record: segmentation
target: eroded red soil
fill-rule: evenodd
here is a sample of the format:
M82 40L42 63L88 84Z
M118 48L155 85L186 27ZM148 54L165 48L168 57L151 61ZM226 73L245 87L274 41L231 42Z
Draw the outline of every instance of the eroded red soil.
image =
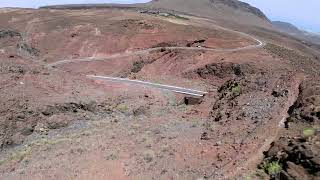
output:
M214 24L196 19L183 20L152 16L129 11L107 9L103 10L78 11L60 10L20 10L1 12L0 21L9 30L16 33L7 34L0 39L0 77L0 128L0 179L20 179L26 177L33 179L195 179L199 178L220 179L245 176L254 171L263 158L263 151L268 150L270 143L276 139L281 127L281 123L288 115L287 110L292 106L299 94L299 85L308 74L304 72L311 66L305 66L297 73L298 66L290 59L286 59L268 48L258 48L231 52L183 49L177 50L164 49L131 56L102 60L111 55L137 51L157 47L200 47L224 49L230 49L257 44L254 40L241 34L216 28ZM184 104L184 96L161 90L132 85L87 79L86 74L123 77L196 89L209 92L200 104L190 105ZM80 58L91 58L93 61L75 62L48 67L49 63Z

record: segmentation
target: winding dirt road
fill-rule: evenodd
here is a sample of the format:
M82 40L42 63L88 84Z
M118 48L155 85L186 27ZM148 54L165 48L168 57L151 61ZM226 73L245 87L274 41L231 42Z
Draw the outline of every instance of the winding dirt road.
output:
M59 66L66 64L74 63L87 62L98 61L102 61L133 56L142 55L146 55L154 51L158 51L163 49L170 50L178 50L201 51L225 52L235 52L239 51L259 48L264 46L265 44L264 42L251 35L216 25L212 20L204 18L200 18L196 17L188 16L189 19L192 19L194 25L201 26L201 23L198 23L202 20L206 22L210 27L233 33L238 34L244 37L254 40L257 43L255 44L242 47L232 48L218 48L196 47L182 47L178 46L172 47L162 47L150 48L133 52L127 52L119 53L104 57L88 57L73 59L66 59L62 60L46 65L46 67L51 68ZM169 90L178 93L186 94L194 96L203 96L207 93L205 92L198 93L201 91L196 90L173 86L157 84L152 83L148 82L138 81L131 81L127 79L122 79L118 78L118 79L110 77L102 76L97 76L87 75L87 77L94 78L104 79L108 79L114 81L125 83L131 83L141 85L149 85L149 87L160 88L160 89Z
M241 35L241 36L252 39L256 42L256 44L235 48L217 48L195 47L183 47L179 46L171 47L162 47L150 48L133 52L124 52L115 54L105 57L98 58L96 57L86 57L74 59L64 59L47 65L47 67L54 67L65 64L83 62L100 61L109 60L117 58L121 58L126 57L138 55L145 55L153 51L162 50L160 49L175 50L180 50L199 51L203 51L224 52L233 52L252 49L260 48L264 46L265 44L264 42L251 35L241 32L227 28L214 24L214 22L213 21L209 19L190 16L188 16L189 19L193 19L194 21L192 22L196 25L201 26L203 26L198 22L202 20L206 22L209 22L209 26L215 29L219 29L225 31Z

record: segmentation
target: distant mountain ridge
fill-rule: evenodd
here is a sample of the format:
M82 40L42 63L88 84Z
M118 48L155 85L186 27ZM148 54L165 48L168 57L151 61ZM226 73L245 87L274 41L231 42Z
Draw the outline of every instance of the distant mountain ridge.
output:
M273 21L272 23L274 27L280 31L284 32L302 40L310 42L317 44L320 44L320 34L316 33L306 32L308 31L301 30L292 24L287 22L277 21Z

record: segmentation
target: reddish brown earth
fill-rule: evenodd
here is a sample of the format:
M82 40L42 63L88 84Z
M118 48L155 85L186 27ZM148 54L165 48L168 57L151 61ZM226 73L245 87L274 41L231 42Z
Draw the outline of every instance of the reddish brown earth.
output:
M319 99L319 78L310 78L300 85L299 89L300 91L298 98L294 104L288 111L289 115L285 122L285 126L286 130L279 132L279 139L272 143L270 149L264 153L265 158L264 163L267 163L271 161L277 161L283 166L283 170L278 174L273 176L276 178L285 179L318 179L319 177L320 164L319 151L320 147L319 138L319 122L320 118Z
M282 40L273 39L279 35L262 29L256 28L255 37L269 43L265 46L235 51L213 51L202 49L171 49L167 48L125 57L119 55L157 47L201 47L221 49L232 49L258 44L252 38L227 29L231 26L190 16L186 19L148 15L124 9L84 10L37 10L9 9L1 11L0 22L3 28L0 32L0 77L0 179L107 179L228 179L258 177L257 166L266 158L276 156L269 151L270 144L281 136L286 136L286 142L279 145L286 146L287 136L296 137L309 122L300 124L300 120L310 115L295 117L302 112L301 107L291 106L296 102L302 101L314 92L306 82L319 82L314 76L318 75L320 66L313 53L318 53L316 49L301 49L299 42L286 37ZM182 95L141 86L86 79L87 74L122 77L190 88L209 92L198 105L185 105ZM281 175L292 176L292 172L302 168L308 178L318 177L319 170L287 158L277 157L284 165ZM312 149L313 164L318 166L317 153L319 141L317 133L304 142L296 141L297 146L303 146L299 143L308 143L307 148ZM307 112L314 113L312 125L316 126L318 122L318 95L308 102ZM51 67L47 64L72 59L86 59L91 60L86 62L74 62ZM288 117L294 117L288 129L281 127ZM119 54L118 58L108 59L109 55ZM222 30L217 25L227 28Z

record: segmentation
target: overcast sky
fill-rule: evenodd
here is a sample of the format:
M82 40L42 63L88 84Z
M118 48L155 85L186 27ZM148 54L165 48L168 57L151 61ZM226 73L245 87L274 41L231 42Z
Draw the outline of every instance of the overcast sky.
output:
M303 29L315 32L320 32L320 0L241 0L247 2L259 8L272 20L277 20L286 21L291 23ZM111 3L109 2L118 3L123 3L146 2L149 0L0 0L0 7L30 7L35 8L40 6L56 4L63 4L86 3Z

